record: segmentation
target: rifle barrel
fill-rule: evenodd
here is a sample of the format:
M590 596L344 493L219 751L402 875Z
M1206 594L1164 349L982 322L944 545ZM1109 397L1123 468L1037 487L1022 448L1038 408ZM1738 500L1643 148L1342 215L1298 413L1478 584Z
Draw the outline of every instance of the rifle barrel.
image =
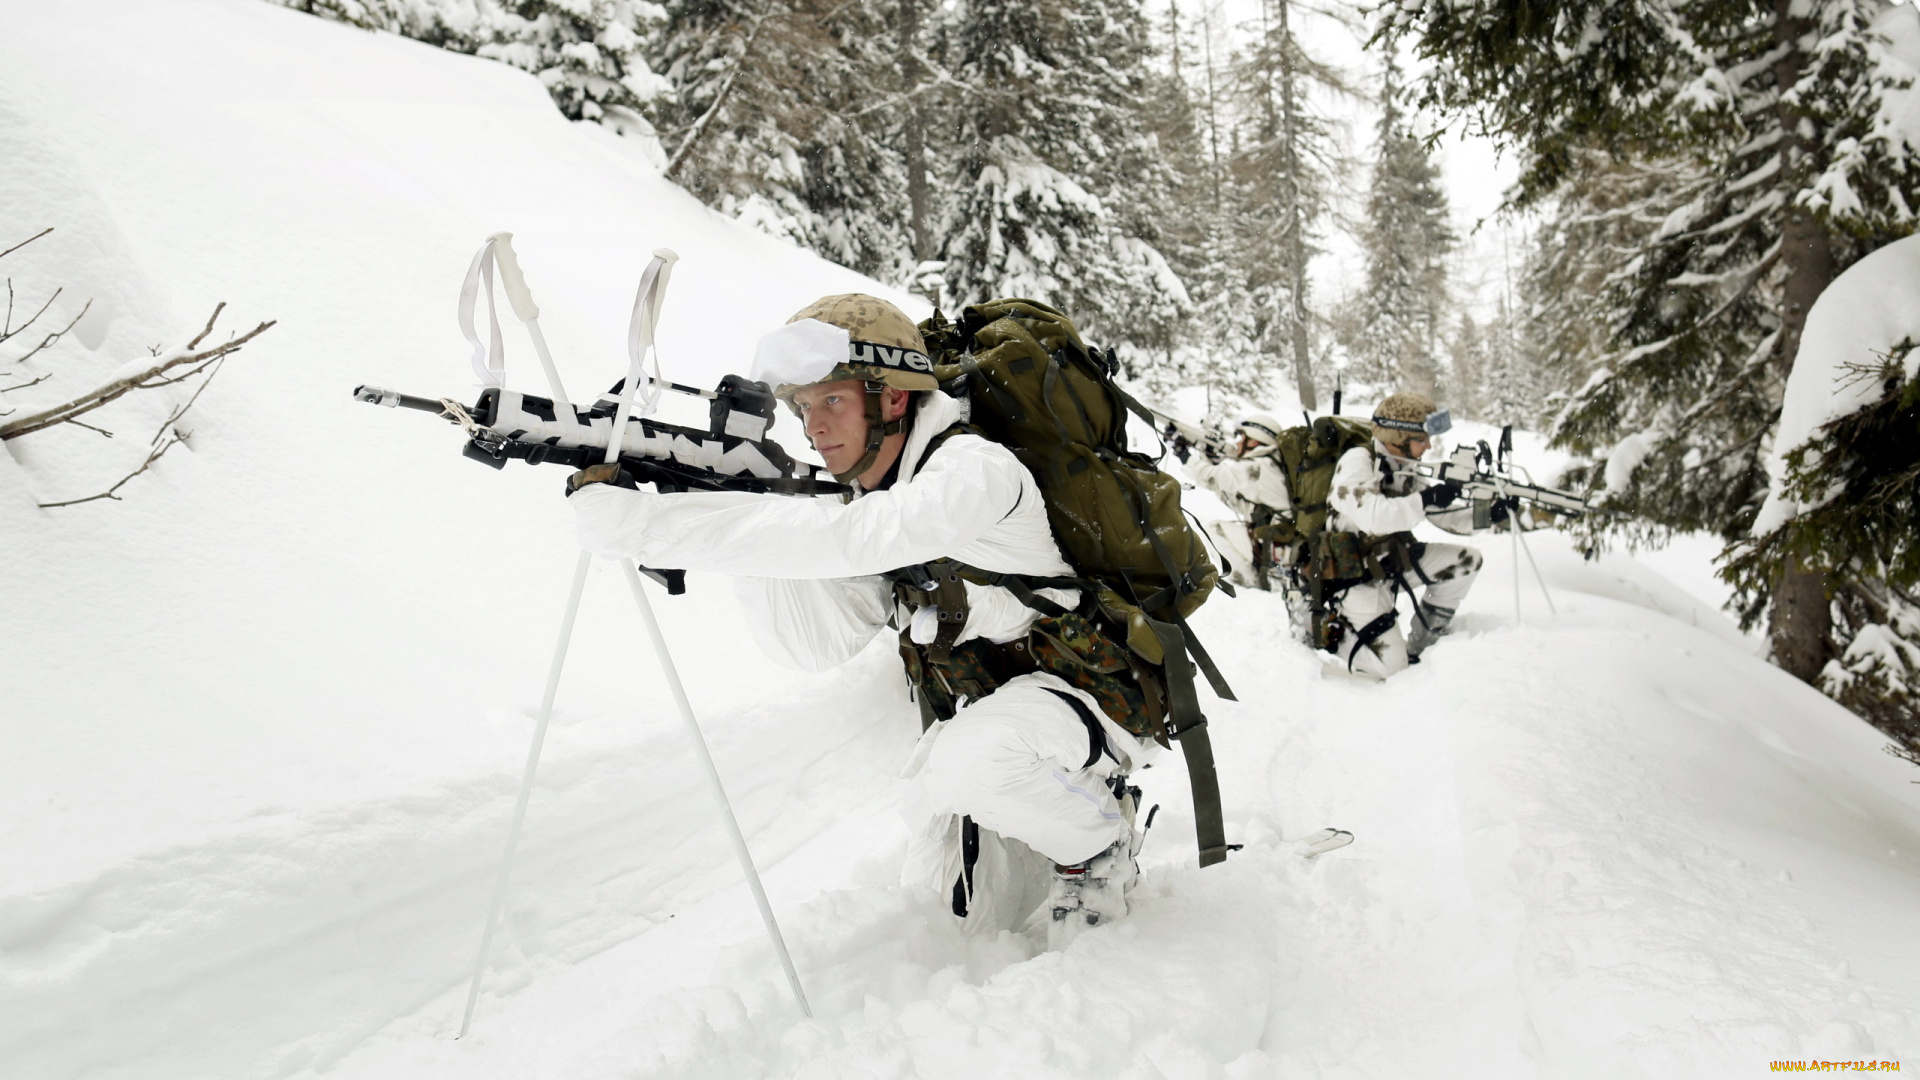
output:
M445 413L445 406L437 399L428 399L399 393L393 390L365 385L355 387L353 394L355 400L388 407L398 407L438 414Z

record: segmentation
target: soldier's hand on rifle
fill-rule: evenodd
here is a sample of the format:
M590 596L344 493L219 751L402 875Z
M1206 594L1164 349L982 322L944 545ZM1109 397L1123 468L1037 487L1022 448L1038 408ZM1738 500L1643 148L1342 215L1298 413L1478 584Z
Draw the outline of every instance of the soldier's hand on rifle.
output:
M1445 508L1451 505L1458 497L1460 490L1454 483L1440 483L1425 488L1420 495L1423 506L1430 508Z
M631 474L617 463L607 462L577 471L568 477L565 495L570 496L583 487L595 483L607 483L632 490L637 490L637 484Z
M1496 498L1492 505L1490 513L1490 520L1495 526L1508 521L1519 507L1519 499L1512 497Z
M1170 447L1171 451L1182 464L1188 463L1193 446L1185 437L1176 433L1171 438Z

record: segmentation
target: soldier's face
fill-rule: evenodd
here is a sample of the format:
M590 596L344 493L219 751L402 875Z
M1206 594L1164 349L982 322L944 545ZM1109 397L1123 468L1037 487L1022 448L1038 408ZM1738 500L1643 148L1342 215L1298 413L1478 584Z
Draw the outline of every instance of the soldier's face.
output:
M865 383L859 379L843 381L804 388L794 393L793 399L800 413L808 438L831 472L843 473L857 464L865 453L868 430ZM882 416L888 420L898 417L904 409L907 392L888 388L882 392Z
M1410 460L1417 460L1423 457L1431 447L1431 438L1425 434L1411 435L1401 448L1402 456Z

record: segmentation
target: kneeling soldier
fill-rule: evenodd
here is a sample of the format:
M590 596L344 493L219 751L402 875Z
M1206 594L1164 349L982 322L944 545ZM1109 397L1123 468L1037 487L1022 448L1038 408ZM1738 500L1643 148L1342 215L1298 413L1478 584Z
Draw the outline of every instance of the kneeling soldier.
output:
M856 490L847 501L733 493L650 493L600 483L601 469L576 474L575 504L583 547L650 565L730 573L764 648L804 670L826 670L852 659L889 623L903 628L902 651L920 698L942 704L913 756L910 812L928 821L918 853L939 863L937 883L969 925L1007 926L1039 897L1020 894L1023 883L1051 873L1049 939L1058 946L1079 929L1125 915L1140 836L1133 824L1139 792L1121 780L1160 749L1116 722L1128 714L1118 688L1087 682L1090 666L1065 655L1117 648L1075 615L1043 617L1008 588L961 579L902 582L901 568L920 571L946 557L985 572L1044 579L1073 574L1055 541L1041 491L1011 449L959 428L961 403L939 391L919 330L897 307L871 296L849 294L823 298L759 341L752 374L791 404L829 470ZM1032 590L1068 610L1079 600L1071 588Z
M1457 488L1433 484L1416 470L1417 461L1430 449L1433 436L1450 429L1450 416L1423 393L1397 393L1385 399L1373 414L1373 445L1350 449L1340 458L1334 473L1328 533L1317 546L1322 595L1329 599L1337 628L1329 647L1349 671L1384 678L1404 669L1445 632L1483 563L1480 551L1470 546L1421 542L1410 531L1425 519L1447 531L1463 535L1472 533L1472 510L1465 504L1453 508ZM1412 636L1401 635L1395 599L1398 588L1413 592L1418 591Z

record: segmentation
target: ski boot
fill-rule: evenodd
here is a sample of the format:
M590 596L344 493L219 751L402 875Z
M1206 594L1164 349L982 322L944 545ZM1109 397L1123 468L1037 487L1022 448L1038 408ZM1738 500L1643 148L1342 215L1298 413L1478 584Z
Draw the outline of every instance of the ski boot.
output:
M1069 865L1055 864L1048 898L1043 909L1049 913L1048 948L1064 950L1084 929L1123 918L1130 911L1126 896L1138 877L1137 856L1144 838L1144 831L1134 827L1141 789L1127 786L1123 776L1109 780L1128 826L1128 835L1086 861Z
M1423 601L1419 606L1406 646L1409 663L1417 663L1422 653L1440 637L1446 635L1450 623L1455 614L1455 610L1436 606Z

